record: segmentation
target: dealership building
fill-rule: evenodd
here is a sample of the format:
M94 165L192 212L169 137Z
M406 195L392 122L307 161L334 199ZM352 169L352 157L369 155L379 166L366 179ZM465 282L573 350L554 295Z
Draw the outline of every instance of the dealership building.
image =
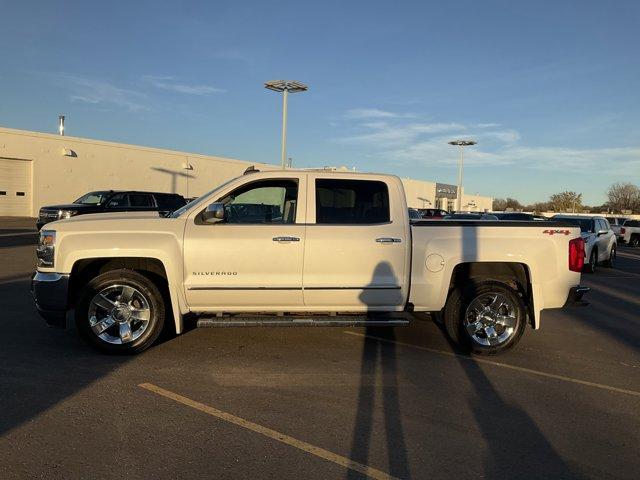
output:
M35 217L42 206L70 202L87 192L95 190L141 190L176 193L190 198L204 193L219 184L243 173L246 168L253 165L260 170L273 170L279 168L274 165L132 145L4 128L0 128L0 216L16 216ZM448 210L456 208L457 186L402 178L409 206L417 208L442 208ZM492 198L462 193L462 210L483 211L491 209Z

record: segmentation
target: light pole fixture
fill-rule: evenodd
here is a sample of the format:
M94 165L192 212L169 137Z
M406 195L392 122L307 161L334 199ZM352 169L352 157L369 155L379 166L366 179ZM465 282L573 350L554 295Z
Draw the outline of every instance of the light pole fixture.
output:
M287 108L288 94L302 92L308 90L307 85L291 80L273 80L265 83L264 87L270 90L283 93L282 131L281 161L281 165L284 170L286 167L286 143L287 121Z
M451 145L460 147L460 157L459 168L457 200L457 211L461 211L462 194L463 174L464 152L464 147L476 145L478 143L473 140L459 140L461 139L448 142Z
M65 128L64 124L65 120L65 116L63 115L59 115L58 118L58 128L59 134L60 136L64 136L64 128Z

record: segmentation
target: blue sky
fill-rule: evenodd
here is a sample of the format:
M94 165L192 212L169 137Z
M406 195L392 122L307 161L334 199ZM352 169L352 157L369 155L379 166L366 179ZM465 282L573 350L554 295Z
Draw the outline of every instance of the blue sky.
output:
M54 132L58 113L67 114L67 134L273 163L279 163L280 97L262 87L265 79L292 78L309 84L310 91L290 97L288 150L296 166L346 165L364 171L379 171L428 180L456 183L458 154L446 141L459 137L476 139L479 144L466 152L465 190L493 196L513 196L525 202L544 200L552 193L566 189L581 191L587 204L602 203L609 184L619 180L640 182L640 3L633 1L503 1L392 2L346 1L295 2L123 2L6 2L0 20L4 40L0 76L0 126Z

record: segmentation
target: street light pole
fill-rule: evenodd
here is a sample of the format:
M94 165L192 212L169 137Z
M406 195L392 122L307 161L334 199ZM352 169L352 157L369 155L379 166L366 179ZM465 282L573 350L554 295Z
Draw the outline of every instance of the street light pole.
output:
M281 164L283 169L287 168L286 167L286 147L287 125L287 119L288 97L288 90L285 89L283 92L282 123L282 129L281 152Z
M457 192L457 212L461 211L462 199L463 177L464 151L464 147L474 145L478 142L471 140L454 140L454 141L447 142L451 145L460 147L460 155L459 170Z
M283 93L282 131L281 150L281 163L282 169L286 169L286 149L287 127L288 92L294 93L301 92L308 90L307 86L299 82L290 80L275 80L266 82L264 86L270 90Z

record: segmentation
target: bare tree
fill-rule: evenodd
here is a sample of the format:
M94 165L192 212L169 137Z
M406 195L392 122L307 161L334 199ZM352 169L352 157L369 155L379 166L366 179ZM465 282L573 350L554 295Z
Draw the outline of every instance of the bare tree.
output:
M611 185L607 191L608 203L611 209L616 212L620 212L623 210L640 210L640 188L637 186L630 183L617 182Z
M528 211L531 211L535 213L540 213L545 212L550 210L551 208L548 202L536 202L536 203L528 205L524 208Z
M506 200L501 198L494 198L493 201L492 205L492 209L495 211L504 211L506 207Z
M582 195L572 191L565 191L563 192L551 195L549 203L553 211L560 212L571 212L573 213L581 211L582 207Z
M492 209L495 211L504 211L508 209L515 210L521 210L523 207L521 203L516 199L508 197L506 199L498 198L493 199Z
M523 208L522 207L521 203L517 200L513 198L507 197L506 200L506 208L509 209L516 210L520 210Z

